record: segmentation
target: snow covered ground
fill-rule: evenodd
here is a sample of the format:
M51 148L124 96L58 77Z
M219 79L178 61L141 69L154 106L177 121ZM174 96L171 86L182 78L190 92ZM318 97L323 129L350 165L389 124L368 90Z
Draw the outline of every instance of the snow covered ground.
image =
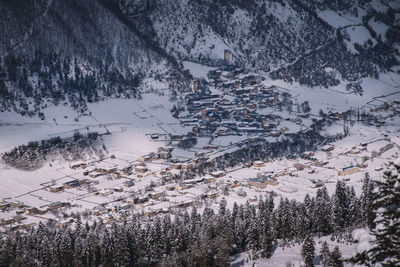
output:
M372 179L380 179L385 164L400 157L400 120L398 116L387 117L390 111L377 111L376 115L386 122L380 127L356 123L350 127L348 136L331 144L335 148L329 152L315 151L313 156L319 162L327 162L322 166L315 165L314 161L298 158L290 160L285 158L272 160L259 167L250 166L236 166L232 169L225 170L225 175L209 183L201 182L192 187L180 187L176 184L162 184L162 172L166 171L173 174L180 174L161 158L147 163L148 172L140 173L135 171L120 178L114 178L110 175L102 175L96 178L84 177L82 169L71 169L69 165L79 163L54 160L34 171L16 170L0 162L0 198L4 201L16 201L34 207L42 208L59 201L71 203L71 208L62 208L60 213L51 212L38 216L29 215L23 223L34 223L49 219L64 222L63 213L84 213L95 210L102 205L109 207L123 206L131 201L131 195L144 195L150 184L154 185L155 192L163 192L162 199L152 199L145 204L130 206L129 212L139 214L147 214L162 210L168 210L179 204L197 202L206 193L208 200L198 207L201 212L205 204L217 208L222 197L226 198L229 208L235 202L242 204L255 201L260 197L273 192L279 197L302 200L306 194L314 195L316 191L313 180L322 180L331 195L334 191L336 180L342 180L355 187L356 193L360 194L362 179L368 172ZM167 135L183 135L191 130L191 126L183 127L170 111L174 103L166 90L162 91L163 84L158 84L156 92L150 90L143 94L142 100L114 99L88 105L88 112L84 116L64 107L50 107L43 111L47 119L28 118L12 113L1 113L0 118L0 154L9 151L16 146L36 140L47 139L55 136L70 137L77 131L84 133L90 132L111 133L102 137L107 153L106 158L87 157L88 170L99 168L120 170L128 166L138 166L139 157L169 145ZM384 103L400 99L400 75L393 73L381 74L378 80L368 78L361 80L364 90L363 96L348 94L343 84L333 88L310 88L294 83L265 79L263 86L279 85L279 90L289 92L295 104L310 101L311 115L318 116L319 110L337 112L358 108L368 110L380 107ZM211 159L238 149L237 144L255 136L245 135L239 136L200 137L194 147L188 150L177 148L172 152L174 158L185 159L195 158L196 153L206 153ZM296 266L301 264L300 245L289 248L278 248L271 259L256 261L254 266L283 266L290 262ZM268 185L263 189L248 185L248 179L255 177L261 173L272 173L277 176L278 185ZM55 193L48 191L51 185L61 186L68 181L86 178L92 181L91 187L81 186ZM207 72L213 68L184 61L184 65L196 79L206 78ZM307 117L300 125L283 119L279 127L288 127L292 133L310 126L312 119ZM297 115L284 110L280 111L269 107L259 110L263 114L277 114L285 119L291 119ZM334 135L343 133L343 121L337 120L321 134ZM246 252L234 257L232 262L233 266L254 265L246 260ZM343 176L337 175L341 168L363 164L356 173ZM329 242L331 246L338 245L344 256L350 255L354 249L354 245ZM0 212L0 218L10 218L15 215L15 210ZM99 216L103 218L120 216L118 212L113 210ZM135 185L131 187L124 186L126 181L134 181ZM294 170L296 164L307 166L302 170ZM389 150L377 155L387 145L393 145ZM160 139L152 139L151 134L159 134ZM167 186L177 186L174 191L167 190ZM266 137L268 141L275 141L276 137ZM205 149L208 144L218 148ZM207 173L202 178L209 179L211 174ZM84 219L90 222L94 218L89 216ZM213 93L222 94L216 88ZM227 186L231 187L223 194ZM318 239L317 252L320 245Z

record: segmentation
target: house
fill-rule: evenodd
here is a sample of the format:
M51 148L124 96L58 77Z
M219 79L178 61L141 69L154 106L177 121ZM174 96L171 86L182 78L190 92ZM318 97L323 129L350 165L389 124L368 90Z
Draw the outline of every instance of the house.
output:
M144 173L148 171L148 168L145 166L143 166L139 165L135 167L135 171L140 173Z
M265 165L263 161L255 161L253 164L254 167L264 167Z
M348 175L359 172L359 168L358 168L354 166L347 166L349 167L345 167L341 169L338 173L339 176L343 176Z
M205 177L204 178L204 182L207 183L211 183L216 182L216 178L210 175Z
M183 201L176 205L177 208L185 208L196 205L198 204L198 200L185 200L187 201Z
M207 196L208 199L216 199L219 195L219 193L218 192L214 192L212 193L208 193Z
M328 145L330 144L326 145L321 148L323 150L321 151L327 152L335 150L334 149L334 145Z
M162 191L160 192L156 192L148 195L151 199L155 200L160 198L164 196L166 194Z
M96 178L105 174L97 172L93 172L88 175L92 178Z
M150 161L154 158L156 158L156 157L155 153L151 152L151 153L141 156L138 160L142 162L146 162Z
M305 151L307 152L303 152L301 155L301 157L306 158L310 158L314 156L314 153L311 151Z
M320 179L314 179L310 181L315 185L312 187L316 188L324 186L324 181L323 181Z
M19 215L18 215L16 216L15 216L9 219L6 219L2 218L0 222L0 226L1 224L2 226L10 224L19 222L28 218L24 217L23 217Z
M168 151L163 150L163 151L158 152L157 154L158 158L165 159L171 158L171 153Z
M46 214L48 210L47 211L47 207L46 209L33 207L29 207L31 208L25 209L25 213L28 215L36 214L41 215Z
M80 186L80 181L78 180L72 180L70 181L69 181L63 184L63 186L65 189L74 188Z
M104 192L100 192L99 195L102 196L108 196L114 193L113 191L106 191Z
M48 205L48 209L49 211L54 210L56 210L63 207L64 205L64 203L62 202L55 202L53 203L52 203Z
M4 202L0 203L0 210L4 210L3 211L9 208L10 206L11 208L11 204L7 202Z
M182 169L188 170L193 168L193 164L189 162L184 162L186 163L182 163L181 166Z
M292 166L298 170L303 170L305 167L305 165L301 163L296 163Z
M113 188L114 192L122 192L125 190L121 187L117 187Z
M211 173L211 177L212 175L215 179L216 178L222 177L226 175L224 171L215 171Z
M225 64L229 64L229 51L230 50L226 49L224 51L224 60Z
M275 178L270 176L262 175L262 176L254 178L249 178L248 183L248 185L262 189L264 189L268 184L271 185L276 185L278 184L278 180Z
M50 186L50 192L52 192L56 193L62 191L64 191L64 186Z

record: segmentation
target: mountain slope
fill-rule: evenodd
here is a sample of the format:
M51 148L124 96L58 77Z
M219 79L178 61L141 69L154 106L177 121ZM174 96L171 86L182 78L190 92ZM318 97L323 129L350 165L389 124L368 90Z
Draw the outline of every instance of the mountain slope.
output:
M255 1L236 1L156 0L151 1L131 0L119 0L120 6L128 18L138 25L144 25L140 29L169 53L177 58L213 65L218 64L222 59L224 49L229 49L235 62L250 69L269 73L272 78L284 79L288 81L298 81L309 86L322 85L327 87L336 85L343 81L356 83L362 77L368 76L377 77L380 71L389 69L398 65L399 44L400 6L394 1L315 1L293 0ZM360 28L353 30L349 27L355 24ZM381 34L375 32L384 29ZM337 28L336 24L345 25Z
M0 108L31 115L40 113L41 108L47 104L65 104L84 111L86 103L112 97L137 97L140 93L142 80L152 75L161 79L172 70L176 70L182 59L213 66L223 63L223 53L225 49L230 49L230 62L255 72L264 73L273 79L281 79L289 82L296 81L303 85L328 87L344 84L350 93L362 94L361 78L368 77L378 78L380 72L399 71L400 49L400 4L396 1L370 0L351 1L305 0L229 0L74 0L28 0L14 1L0 0L0 11Z
M0 1L0 31L3 35L0 41L0 50L2 57L0 68L1 77L0 88L3 109L16 108L19 112L33 113L40 110L41 106L46 104L44 100L48 99L55 103L67 103L75 107L85 106L86 100L90 102L109 96L121 96L133 97L138 94L138 88L142 79L151 73L166 72L169 64L165 57L150 47L148 43L100 2L87 0L80 1L64 1L58 0L50 1Z

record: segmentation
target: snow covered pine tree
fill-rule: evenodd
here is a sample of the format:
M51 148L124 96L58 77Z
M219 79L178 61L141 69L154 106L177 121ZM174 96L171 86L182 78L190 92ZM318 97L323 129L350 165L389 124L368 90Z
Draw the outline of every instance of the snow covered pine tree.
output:
M400 159L396 163L392 163L388 171L385 172L383 181L376 181L377 191L375 193L373 200L373 206L374 220L370 230L375 239L372 243L372 247L363 252L358 254L350 260L355 263L368 265L369 266L400 266L400 175Z

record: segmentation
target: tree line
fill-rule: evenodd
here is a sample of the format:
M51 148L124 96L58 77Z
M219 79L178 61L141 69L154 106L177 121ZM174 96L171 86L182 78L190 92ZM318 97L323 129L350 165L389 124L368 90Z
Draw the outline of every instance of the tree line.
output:
M365 177L361 196L357 197L353 188L340 181L337 182L334 194L330 196L325 187L318 189L315 198L307 194L302 202L283 198L277 201L272 195L260 198L255 206L248 202L242 205L234 204L232 209L228 209L226 199L222 199L217 210L207 207L200 213L195 206L190 212L153 217L151 221L145 221L140 217L134 217L121 223L106 224L96 219L92 225L82 223L80 218L76 219L76 228L69 227L59 228L41 223L35 228L25 233L20 232L0 238L0 266L229 266L231 255L249 250L249 259L270 258L278 246L289 246L299 243L311 236L322 236L331 234L336 238L349 239L348 229L370 224L373 219L373 214L371 209L373 184L369 177Z

